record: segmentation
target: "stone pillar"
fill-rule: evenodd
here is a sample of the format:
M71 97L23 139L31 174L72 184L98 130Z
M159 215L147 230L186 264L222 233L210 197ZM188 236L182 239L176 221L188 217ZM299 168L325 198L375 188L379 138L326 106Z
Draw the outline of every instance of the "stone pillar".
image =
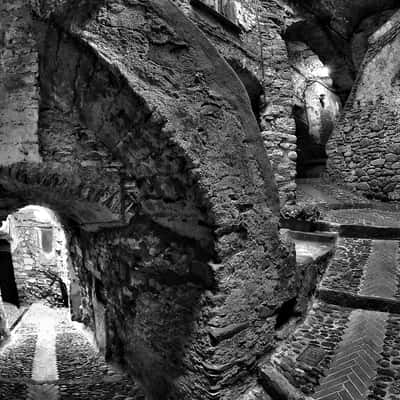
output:
M279 12L273 4L263 4L264 11L260 16L260 25L263 59L263 67L265 99L265 105L261 113L261 125L264 142L275 176L280 196L281 206L295 202L296 185L295 181L296 173L297 150L295 133L296 128L294 119L292 115L293 103L293 93L292 74L285 42L280 34L280 28L271 19L271 15L279 16Z

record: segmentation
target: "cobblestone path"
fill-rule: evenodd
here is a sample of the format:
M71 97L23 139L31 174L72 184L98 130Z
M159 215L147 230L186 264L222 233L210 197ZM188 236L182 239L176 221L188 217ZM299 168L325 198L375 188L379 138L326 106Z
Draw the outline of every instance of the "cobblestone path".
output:
M135 383L126 376L112 368L95 349L85 333L78 325L71 322L66 309L52 309L43 305L34 304L23 317L13 332L11 340L0 350L0 400L65 400L69 399L128 400L144 400L143 396Z
M396 292L398 283L398 267L397 263L398 253L398 241L375 240L373 242L371 254L366 265L360 287L359 294L363 296L374 296L384 298L393 298Z
M341 400L361 400L366 398L370 384L377 374L377 363L380 359L382 350L386 326L387 314L378 312L362 310L356 310L351 313L347 327L330 366L327 370L326 375L321 381L314 394L314 398L318 400L336 399Z
M270 361L289 381L292 385L310 398L316 400L400 400L400 261L399 240L393 240L392 231L387 240L364 237L339 237L334 255L318 286L313 304L305 320L285 342L277 349ZM329 220L339 224L354 224L358 228L368 224L374 227L389 227L387 231L400 225L397 210L392 212L376 209L354 210L331 210ZM313 196L313 192L308 186L303 185L309 196ZM322 196L314 197L319 202ZM333 200L325 199L326 203Z

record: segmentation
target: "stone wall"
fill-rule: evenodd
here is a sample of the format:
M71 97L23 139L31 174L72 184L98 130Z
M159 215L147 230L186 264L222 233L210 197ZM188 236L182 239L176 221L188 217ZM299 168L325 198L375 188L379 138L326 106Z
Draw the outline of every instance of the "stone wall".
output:
M214 18L210 13L190 4L190 0L174 0L184 11L187 16L198 26L226 60L240 66L258 79L263 90L259 100L259 105L257 118L260 124L265 147L274 171L280 195L281 205L295 201L296 149L295 125L293 117L293 87L286 45L281 35L289 9L279 2L237 1L240 5L240 12L237 19L240 31L232 30L229 25L220 20ZM256 16L256 7L258 7L258 23Z
M39 153L37 131L39 90L38 85L38 49L36 39L32 32L33 26L30 15L30 8L28 2L5 0L0 3L0 131L0 157L2 166L21 161L36 161L40 159Z
M29 305L39 301L45 301L51 305L62 306L68 306L69 281L67 263L66 244L64 232L54 216L42 208L34 208L30 207L21 210L13 214L8 218L9 232L11 239L11 248L15 278L17 286L20 304Z
M394 200L400 200L400 183L399 179L400 155L399 109L398 104L399 91L398 74L400 67L397 56L400 50L400 16L398 12L377 32L370 39L370 47L366 55L358 78L342 117L327 147L329 159L328 164L330 174L342 180L350 186L369 196L385 199Z
M38 131L42 161L39 165L24 163L0 169L0 193L3 198L46 204L62 216L67 231L72 270L79 276L80 302L74 314L95 330L97 339L109 358L122 363L142 384L150 400L237 399L257 382L255 368L258 360L268 354L276 343L275 328L282 305L298 298L300 285L292 246L281 241L278 230L279 199L274 177L264 145L265 137L275 132L294 145L293 137L286 137L291 124L290 76L285 45L279 34L279 25L266 13L262 21L265 31L265 59L274 58L264 68L268 93L260 123L264 130L264 141L243 85L221 54L225 42L212 41L170 1L164 0L43 2L34 10L42 20L43 40L40 47L40 107ZM92 209L120 211L120 226L111 228ZM95 215L93 224L80 224L81 214ZM48 3L55 3L54 14L46 12ZM253 63L261 69L256 53ZM69 198L77 211L71 212Z

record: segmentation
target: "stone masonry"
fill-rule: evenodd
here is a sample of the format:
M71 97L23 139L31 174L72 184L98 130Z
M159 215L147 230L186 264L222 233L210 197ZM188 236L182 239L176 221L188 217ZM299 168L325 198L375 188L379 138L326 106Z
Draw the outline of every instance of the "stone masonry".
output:
M37 133L39 91L38 82L38 51L37 42L32 30L33 26L30 16L30 9L28 3L4 0L0 10L1 15L0 36L0 133L1 140L0 157L2 165L8 165L14 162L23 161L40 161Z
M398 76L399 64L396 55L400 47L400 16L397 12L380 30L370 37L369 48L364 60L357 80L341 118L327 146L328 159L328 172L342 180L347 184L369 196L383 199L400 200L400 183L399 179L400 157L400 137L399 130L398 93L399 89Z
M256 385L255 363L275 346L275 326L282 304L297 298L300 290L292 245L281 240L278 230L279 198L274 177L257 121L242 82L218 50L224 41L217 45L169 0L101 1L32 1L38 35L40 99L37 131L41 159L36 162L17 162L0 169L0 191L5 208L11 212L25 204L45 204L56 212L66 232L72 270L78 276L80 304L73 306L74 316L93 328L99 345L109 359L121 364L138 380L151 400L237 398ZM281 126L282 142L290 139L291 149L295 145L293 137L286 138L290 124L290 77L285 44L279 34L279 24L266 12L260 23L272 27L264 39L266 60L273 55L281 66L264 68L269 97L262 105L271 119L260 117L260 124L270 131ZM260 75L258 33L243 33L243 43L252 43L257 51L249 51ZM224 37L235 48L231 34Z
M45 301L52 305L65 306L68 302L69 279L67 265L66 242L64 232L53 216L47 212L44 219L38 216L38 209L28 208L19 211L8 217L8 229L11 240L11 249L15 276L18 292L20 305L28 305L38 301Z
M293 103L293 91L292 76L285 42L281 35L288 12L288 8L278 2L244 1L237 1L240 5L240 13L238 17L238 31L232 31L227 24L215 19L208 13L196 7L188 0L174 0L191 20L197 25L228 62L240 65L242 69L253 75L260 83L263 91L261 95L257 118L260 124L265 147L273 168L280 195L281 205L295 201L296 153L295 123L292 115Z

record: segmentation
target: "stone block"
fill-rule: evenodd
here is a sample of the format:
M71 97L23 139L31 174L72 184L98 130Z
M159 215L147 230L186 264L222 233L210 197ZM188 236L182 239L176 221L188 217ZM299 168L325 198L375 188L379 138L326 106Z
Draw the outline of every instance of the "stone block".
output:
M393 153L389 153L385 155L385 159L390 162L397 162L395 161L399 160L399 155Z
M381 159L378 159L372 160L370 164L373 166L383 166L385 163L385 159L379 158Z

